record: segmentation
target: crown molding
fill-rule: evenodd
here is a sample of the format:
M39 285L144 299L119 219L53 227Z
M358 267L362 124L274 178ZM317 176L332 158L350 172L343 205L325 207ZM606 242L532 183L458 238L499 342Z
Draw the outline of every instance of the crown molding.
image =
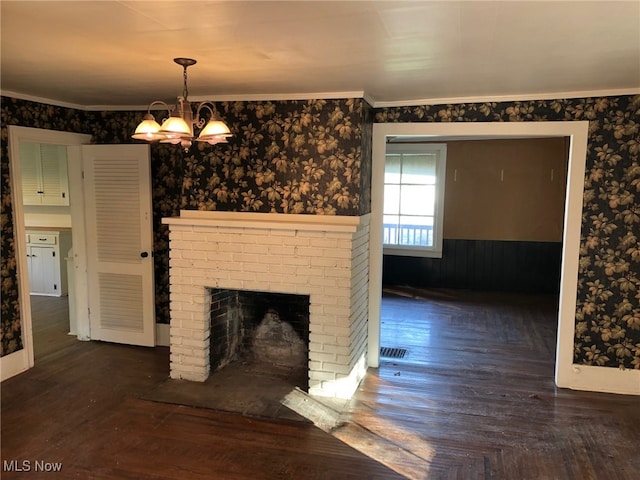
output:
M148 109L148 105L85 105L75 104L47 98L34 96L12 91L4 90L0 89L0 95L17 99L35 102L55 106L74 109L84 111L117 111L136 110L144 111Z
M490 103L541 100L600 97L640 94L640 87L635 88L623 89L596 90L564 92L537 93L497 96L456 97L444 98L430 98L415 100L391 101L377 101L373 103L373 108L433 105L479 103Z
M344 92L316 92L281 94L267 94L219 95L208 96L202 95L189 97L190 103L208 101L213 102L256 101L281 101L294 100L327 99L364 98L369 104L373 105L373 101L366 95L364 91L346 91ZM23 94L18 92L3 90L0 89L0 95L4 96L56 106L86 111L146 111L148 108L148 104L142 105L84 105L69 103L47 98Z
M277 101L298 100L323 99L365 98L365 91L347 91L345 92L315 92L299 93L271 94L267 93L259 94L223 95L217 95L209 96L203 95L189 96L189 101L194 102L210 101L214 102L253 101Z
M18 92L11 91L0 89L0 95L22 100L23 100L41 103L49 105L82 110L87 110L86 106L79 105L46 98L23 94Z
M481 96L438 98L428 98L411 100L391 101L377 101L370 95L363 91L294 93L288 94L253 94L237 95L197 96L189 97L192 102L210 101L214 102L237 101L276 101L322 99L362 98L374 108L455 104L507 102L602 97L640 94L640 87L635 88L543 93L538 93L497 96ZM148 104L144 105L81 105L40 97L0 89L0 95L35 102L56 106L86 111L144 111L148 109Z

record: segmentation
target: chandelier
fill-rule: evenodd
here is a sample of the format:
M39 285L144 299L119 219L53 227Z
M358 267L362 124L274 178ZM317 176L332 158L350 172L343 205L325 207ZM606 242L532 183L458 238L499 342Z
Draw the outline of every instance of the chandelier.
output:
M177 104L172 107L161 101L154 101L149 105L148 110L142 121L137 127L131 138L152 142L157 141L163 143L180 144L187 152L191 146L193 140L208 143L212 145L219 143L227 143L227 138L232 136L228 127L218 116L214 105L209 102L202 102L197 105L195 115L193 115L192 106L188 99L187 76L187 68L197 63L195 59L185 58L174 58L174 62L183 67L183 95L177 99ZM168 116L161 125L156 122L155 117L150 113L153 105L163 105L168 112ZM208 121L200 114L205 111L209 112ZM201 130L197 137L193 134L196 128Z

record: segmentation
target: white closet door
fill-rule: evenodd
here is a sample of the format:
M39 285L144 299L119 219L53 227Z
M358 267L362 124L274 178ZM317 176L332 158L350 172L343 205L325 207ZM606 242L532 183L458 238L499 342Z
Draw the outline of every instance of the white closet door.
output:
M83 147L83 162L85 190L87 238L89 298L91 339L120 343L150 346L155 346L154 286L153 274L151 189L149 149L148 145L92 145Z
M41 180L42 174L41 170L40 151L40 144L21 142L19 147L20 151L20 157L23 197L23 201L24 205L40 205L43 188Z
M66 146L42 144L40 148L43 190L42 204L49 205L69 205L67 165L67 157Z

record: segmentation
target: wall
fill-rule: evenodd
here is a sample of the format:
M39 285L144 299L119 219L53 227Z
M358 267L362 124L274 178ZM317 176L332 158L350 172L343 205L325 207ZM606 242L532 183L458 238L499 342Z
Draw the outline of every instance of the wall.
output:
M590 124L587 151L580 265L577 289L575 363L616 368L640 368L640 303L637 298L640 287L640 244L638 233L640 226L640 166L638 160L640 149L640 96L544 100L534 101L380 108L375 110L375 122L488 122L589 120Z
M526 292L558 293L559 288L568 148L567 140L561 137L533 139L500 139L461 141L447 141L447 165L445 187L443 258L414 258L388 255L384 257L383 280L386 285L405 285L421 288L437 287Z
M363 100L328 100L320 103L322 112L339 128L330 130L319 121L319 111L302 109L306 102L283 102L296 105L295 111L270 122L276 111L266 102L227 103L218 106L224 117L235 115L231 130L241 131L246 145L238 153L240 157L225 163L209 150L197 150L185 158L177 148L162 145L151 146L156 258L156 298L159 321L166 323L168 318L168 251L166 230L159 225L159 218L175 215L181 206L198 197L197 166L210 174L206 188L216 188L215 184L231 175L230 166L256 159L258 148L272 138L281 152L285 142L300 141L310 146L294 158L286 158L296 167L298 186L308 178L320 183L316 190L323 200L326 194L327 209L346 214L368 213L366 193L370 180L370 152L365 150L360 164L351 161L351 148L363 147L369 142L371 114L376 122L452 122L565 121L590 120L590 132L586 170L582 237L576 318L575 362L610 367L640 368L640 309L637 294L640 289L640 244L637 233L640 226L640 168L638 163L640 95L612 97L382 108L371 111ZM93 134L96 143L126 143L140 118L140 112L85 112L2 97L0 161L2 172L2 261L2 355L22 348L10 189L10 175L7 148L8 124ZM334 179L324 171L322 176L309 161L322 154L318 151L330 137L338 138L337 156L325 151L323 161L340 173L337 179L360 185L360 200L356 203L344 198L342 188L331 190L321 183ZM257 197L268 196L270 190L249 177L246 187L255 185ZM341 137L341 128L347 133L362 125L359 139ZM283 191L289 206L292 189L285 180ZM342 167L345 160L361 169L357 175L352 168ZM244 183L239 183L237 193L244 198ZM314 197L304 204L313 208L318 198ZM239 208L241 203L237 201L227 207ZM305 121L291 122L304 114ZM182 169L192 169L183 178ZM270 127L281 134L270 134ZM335 191L330 199L326 191ZM293 128L303 130L294 135ZM342 140L349 145L345 151Z
M301 101L251 102L225 102L216 106L235 134L229 145L211 147L198 143L186 154L177 146L155 144L151 146L151 159L154 232L154 259L156 286L156 315L158 323L169 323L169 299L168 230L160 219L178 215L181 208L187 209L352 215L362 215L370 212L370 189L372 110L363 99L319 100ZM92 134L94 143L101 144L134 143L130 136L142 116L142 112L87 112L10 98L2 97L1 157L2 177L2 356L22 348L20 313L13 233L9 160L7 147L8 125L15 125ZM363 159L366 164L361 173Z
M447 142L447 168L445 190L444 238L449 239L561 242L562 236L568 152L565 138L458 141Z
M41 206L25 205L24 207L25 227L62 227L71 228L71 218L70 207L66 206Z
M465 289L480 291L491 291L558 294L560 289L562 242L537 242L453 239L443 239L443 258L429 258L385 255L383 259L383 285L388 286L407 286L419 288L442 288Z
M363 150L365 117L368 108L362 99L261 102L236 102L225 105L223 116L236 136L227 147L213 149L206 147L197 155L189 155L185 160L182 197L184 209L342 215L360 215L369 213L370 206L366 199L361 202L361 192L370 190L370 184L361 173Z

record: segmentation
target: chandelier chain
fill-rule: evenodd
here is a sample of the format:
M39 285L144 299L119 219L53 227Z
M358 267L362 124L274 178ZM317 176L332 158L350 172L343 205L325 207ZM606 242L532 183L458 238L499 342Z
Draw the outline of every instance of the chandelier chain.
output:
M187 70L188 66L184 64L183 69L183 82L184 80L183 95L185 101L186 101L188 97L187 77Z

